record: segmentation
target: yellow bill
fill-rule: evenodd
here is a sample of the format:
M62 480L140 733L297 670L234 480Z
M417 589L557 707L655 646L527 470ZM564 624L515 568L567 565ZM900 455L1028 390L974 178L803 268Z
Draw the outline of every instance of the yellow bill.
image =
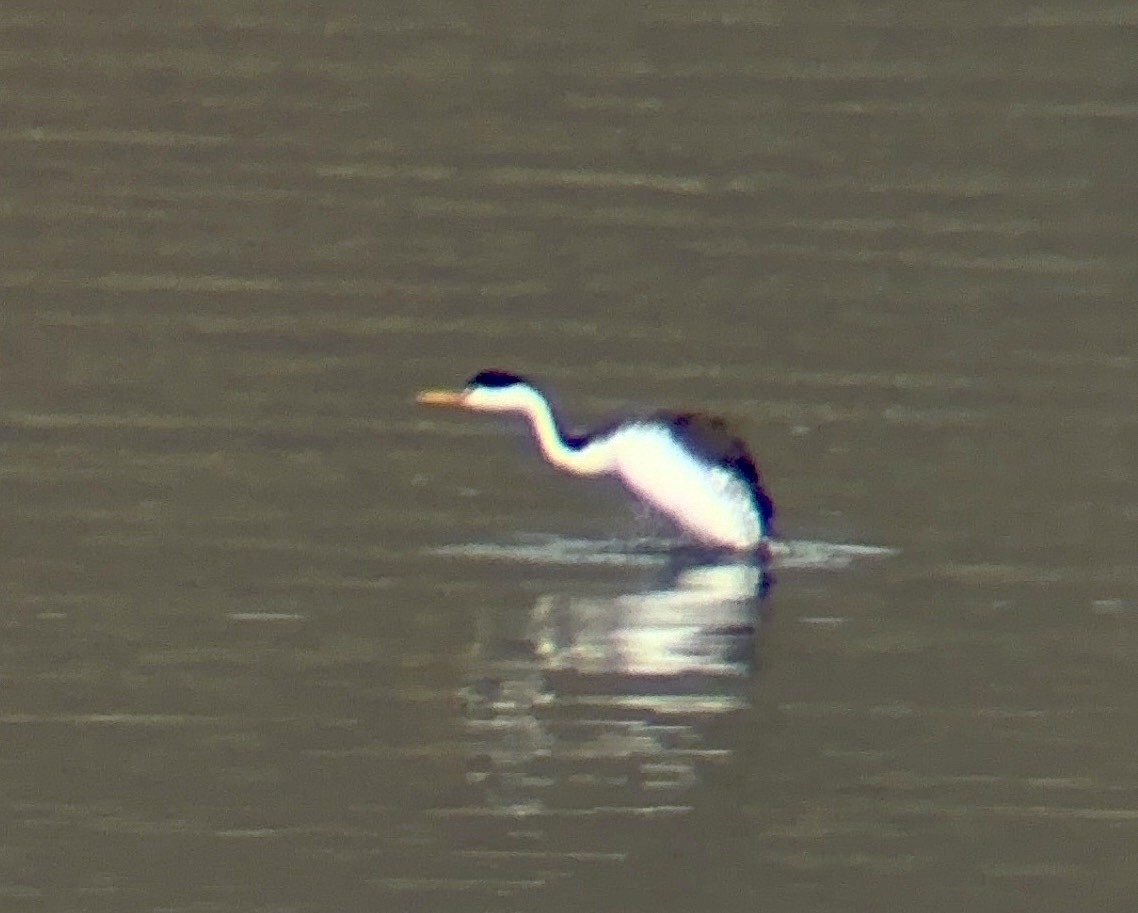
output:
M464 398L464 393L460 391L438 390L425 390L417 394L416 401L421 404L458 406L462 405Z

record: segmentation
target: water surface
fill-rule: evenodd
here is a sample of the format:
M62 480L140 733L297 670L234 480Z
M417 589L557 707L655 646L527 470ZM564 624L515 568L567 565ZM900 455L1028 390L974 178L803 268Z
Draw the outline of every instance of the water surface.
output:
M1138 612L1136 454L1136 12L1128 5L1056 4L650 4L580 6L356 3L8 4L0 11L0 497L0 819L0 907L16 911L635 910L1133 910L1138 839ZM509 422L417 409L412 395L493 366L532 374L582 423L661 406L721 411L751 440L790 541L890 549L876 560L783 562L769 571L679 568L604 545L656 536L613 486L555 475Z

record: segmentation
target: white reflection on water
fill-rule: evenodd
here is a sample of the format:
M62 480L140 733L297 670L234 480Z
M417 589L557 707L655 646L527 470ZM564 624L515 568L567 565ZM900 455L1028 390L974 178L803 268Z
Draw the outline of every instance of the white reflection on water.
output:
M535 579L558 580L520 606L508 596L481 608L471 668L460 691L467 790L464 804L434 809L432 816L444 823L462 859L494 866L493 878L512 878L505 892L527 878L545 888L563 885L569 903L590 871L631 863L646 845L668 847L669 870L679 881L698 877L706 841L699 809L726 808L715 773L731 766L751 728L759 629L772 585L772 567L832 569L893 553L887 549L802 542L778 543L772 562L761 564L656 539L590 540L531 536L511 545L456 545L435 552L458 559L499 563L525 588ZM641 579L641 586L629 586L629 576Z
M690 567L675 574L670 587L609 597L590 597L549 594L538 599L531 615L528 639L545 670L572 670L583 674L654 675L672 676L686 674L745 675L756 621L754 601L763 591L765 570L755 564L739 563Z
M680 559L669 561L654 584L638 591L606 595L553 592L540 595L526 616L488 611L482 621L475 666L463 691L469 780L483 799L478 813L555 819L584 814L616 815L673 813L690 808L703 764L721 762L730 755L733 727L717 725L747 707L762 602L771 582L763 566L733 560L702 564Z

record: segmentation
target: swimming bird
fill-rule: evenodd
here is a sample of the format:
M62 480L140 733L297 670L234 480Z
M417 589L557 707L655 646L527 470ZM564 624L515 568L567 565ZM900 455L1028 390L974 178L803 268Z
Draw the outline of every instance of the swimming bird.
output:
M527 417L545 460L559 469L581 476L616 475L637 498L666 517L701 545L740 551L759 550L773 533L774 506L745 444L734 436L722 419L691 413L660 412L647 417L630 419L583 436L565 435L546 397L527 379L501 370L487 370L474 375L460 391L426 390L415 397L422 404L455 406L476 411L517 413Z

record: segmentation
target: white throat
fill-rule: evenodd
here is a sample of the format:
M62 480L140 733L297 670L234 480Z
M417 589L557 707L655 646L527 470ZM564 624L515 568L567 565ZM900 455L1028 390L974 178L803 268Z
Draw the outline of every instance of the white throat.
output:
M591 476L613 471L616 458L607 439L597 439L577 448L567 445L550 407L545 398L534 389L526 387L519 410L528 417L536 439L547 461L565 471L579 475Z

